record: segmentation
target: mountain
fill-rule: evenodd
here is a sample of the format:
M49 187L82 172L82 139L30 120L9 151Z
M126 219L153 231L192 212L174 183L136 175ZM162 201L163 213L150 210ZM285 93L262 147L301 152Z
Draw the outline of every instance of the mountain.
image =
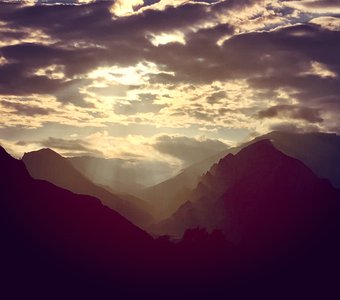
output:
M153 222L153 218L150 212L150 205L146 204L143 200L138 201L135 197L123 196L120 197L111 193L104 188L96 185L84 176L77 170L73 166L69 161L50 149L44 149L40 150L24 154L22 159L31 176L36 179L46 180L60 187L71 191L78 194L88 195L93 196L101 200L103 204L118 212L135 224L141 227L145 227Z
M157 220L162 220L172 215L186 200L199 181L200 176L206 172L214 163L231 151L229 149L225 151L194 164L183 170L177 175L154 186L145 189L137 193L138 196L151 204L155 207L156 211L155 215Z
M72 193L43 180L35 180L29 174L23 162L13 158L0 146L0 182L1 186L0 209L0 231L1 245L0 250L1 266L0 270L1 286L1 294L8 299L32 298L37 299L159 299L159 295L164 294L164 299L172 299L179 294L187 298L204 293L208 296L218 288L222 291L231 291L227 287L231 274L226 266L231 261L233 256L223 257L232 253L219 234L209 235L203 232L190 232L187 238L177 244L170 243L167 239L154 240L147 234L114 211L106 207L96 198Z
M88 280L93 281L98 275L97 283L105 284L101 276L108 273L111 281L123 284L133 279L136 274L145 272L143 265L154 246L154 241L150 236L114 211L102 205L98 199L90 196L78 195L55 186L45 181L35 180L31 178L22 161L17 160L8 155L4 149L0 147L0 159L1 169L0 173L1 193L0 201L1 273L2 294L4 295L4 289L9 290L12 299L21 299L15 296L18 292L26 296L31 292L39 292L44 294L44 299L56 297L61 290L67 291L68 297L74 288L80 293L85 292L89 286Z
M334 187L340 188L340 136L335 134L321 133L298 133L280 132L276 131L256 138L249 142L243 144L238 147L228 149L214 156L208 158L181 171L178 175L159 184L145 189L138 194L138 196L158 208L157 220L162 220L172 215L188 198L191 192L197 185L201 176L211 168L211 166L229 153L235 154L245 147L260 140L270 139L275 147L284 153L301 161L312 170L317 175L321 178L326 178L330 180Z
M340 136L328 133L306 133L302 134L286 132L281 132L275 131L254 140L257 141L263 139L270 139L277 149L288 155L300 160L317 174L321 178L328 178L335 188L340 188Z
M248 244L254 246L274 245L280 243L301 238L327 220L333 209L340 200L340 193L326 180L320 179L306 166L301 162L284 154L275 148L269 140L262 140L245 147L237 155L229 154L212 167L202 178L186 202L171 217L155 226L153 230L158 233L180 236L189 228L221 229L229 241L236 244Z
M178 296L190 299L206 299L219 298L246 299L252 298L271 299L301 299L301 295L310 298L316 295L338 297L338 271L340 266L338 237L339 226L333 231L323 231L324 238L319 239L313 236L313 245L308 244L299 251L275 262L266 263L265 267L258 268L253 259L243 255L243 250L227 242L221 233L215 230L211 235L203 230L194 229L186 232L183 239L177 243L171 243L165 238L154 240L119 214L101 204L99 200L90 196L78 195L47 182L31 178L22 161L15 160L0 146L0 183L1 187L0 208L0 220L1 294L7 299L79 299L159 299L160 295L165 299L173 299ZM242 174L234 171L238 182L243 178ZM264 215L261 205L255 214ZM245 165L241 168L247 169L248 163L244 158ZM258 179L264 177L265 173L259 173ZM229 196L237 197L237 190ZM304 171L297 176L305 177Z

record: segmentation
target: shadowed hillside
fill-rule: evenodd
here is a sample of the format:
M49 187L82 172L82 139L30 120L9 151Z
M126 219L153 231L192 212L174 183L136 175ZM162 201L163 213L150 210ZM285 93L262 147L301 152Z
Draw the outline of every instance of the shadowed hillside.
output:
M338 225L334 220L338 220L337 210L333 209L336 219L330 215L328 223L315 230L313 238L305 241L300 249L277 254L276 261L267 256L264 260L252 254L252 245L247 243L233 244L227 241L220 230L215 230L210 234L202 229L193 229L186 232L183 239L173 244L165 237L155 240L115 212L101 204L99 200L89 196L77 195L46 182L32 179L21 161L15 160L0 147L0 157L1 169L0 229L2 245L0 252L2 261L1 274L2 293L13 299L31 298L40 299L87 299L102 298L140 299L172 299L179 296L189 299L209 299L230 297L240 299L259 296L263 299L295 299L299 296L324 295L328 292L335 296L338 280L337 272L339 265ZM249 225L245 224L241 233L247 233L250 225L254 225L266 214L259 206L254 212ZM232 200L240 194L232 193L224 195L224 200L234 207ZM249 183L242 173L235 171L236 181ZM249 168L248 154L244 152L244 156L241 160L245 163L240 170ZM308 169L298 174L304 178L315 178ZM240 220L244 220L244 202L237 200L241 206ZM282 154L273 152L269 159L280 157L286 162L286 157L282 158ZM260 182L270 167L265 167L258 178ZM253 232L257 235L262 232L263 227L255 226ZM223 165L234 164L229 155ZM278 227L274 226L271 230L282 237ZM273 165L273 175L281 164ZM328 185L323 183L319 186L330 187L331 194L335 191ZM306 212L306 216L314 216L313 210ZM245 195L249 194L249 189L245 189ZM293 224L285 220L283 224ZM269 155L267 150L258 157L264 154ZM223 177L225 169L221 167Z
M0 214L2 246L1 253L3 259L2 270L3 285L14 289L12 294L33 291L55 295L60 291L76 289L88 280L92 280L98 275L96 271L100 270L103 276L106 272L111 279L122 283L126 280L131 280L140 271L153 243L152 238L113 210L104 206L95 198L88 196L77 195L57 187L47 182L32 179L26 169L23 163L12 158L0 147L1 170L0 175L1 189ZM20 283L20 289L13 288L16 283ZM126 269L135 269L134 273L127 272Z
M303 134L280 132L276 131L257 138L238 147L228 149L218 154L182 170L180 174L157 185L143 190L139 195L143 199L151 203L158 208L158 221L171 216L188 198L191 192L197 185L201 176L209 170L213 164L217 162L229 153L235 154L248 145L260 140L266 139L270 139L275 147L284 153L301 161L312 170L318 177L329 179L335 187L340 187L340 137L334 134L318 133L307 133Z
M43 149L38 151L27 153L23 156L23 160L28 170L33 178L38 179L46 180L58 186L69 190L78 194L90 195L98 198L107 206L115 210L138 226L145 227L153 222L152 211L147 204L143 205L143 200L138 201L135 197L124 196L120 197L111 193L103 187L97 186L75 169L69 161L50 149Z
M199 227L211 230L218 228L222 230L228 240L234 243L257 244L261 245L261 240L265 244L275 244L278 240L285 241L296 239L307 234L327 220L336 202L340 200L339 192L333 188L327 180L319 179L312 171L299 161L287 156L278 150L267 140L262 140L248 146L235 155L229 154L212 167L201 179L197 187L192 193L187 202L179 208L173 216L153 228L159 233L166 234L182 235L187 229Z

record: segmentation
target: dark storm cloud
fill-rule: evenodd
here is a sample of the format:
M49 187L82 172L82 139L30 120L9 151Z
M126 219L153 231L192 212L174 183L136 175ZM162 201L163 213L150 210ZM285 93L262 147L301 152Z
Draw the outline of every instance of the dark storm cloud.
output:
M213 46L206 54L194 48L189 50L193 45L188 40L186 45L165 45L163 54L159 61L168 65L170 70L176 70L176 78L187 82L202 83L211 83L215 80L242 79L247 79L250 86L258 90L271 91L282 88L288 88L292 90L292 95L304 106L321 107L323 111L329 111L329 105L325 99L340 95L340 32L328 30L315 25L306 24L281 28L270 32L256 32L238 35L231 38L224 43L222 47ZM326 76L322 74L314 74L308 73L313 62L319 62L327 71L332 72L335 76ZM166 57L173 51L179 54L175 59ZM201 57L201 61L197 61L197 56ZM272 100L279 101L275 96ZM195 53L194 57L188 53Z
M117 38L124 39L130 39L133 37L137 39L148 31L154 33L167 31L187 26L204 19L208 18L205 5L196 4L189 4L178 7L179 8L169 7L163 11L148 10L141 14L121 18L113 19L109 10L113 2L101 1L101 2L79 6L39 6L27 7L13 11L3 15L3 20L17 27L30 27L42 30L54 37L69 41L72 40L100 41L109 43L113 43L117 42ZM62 14L63 18L59 18Z
M12 31L8 29L8 30L5 29L0 31L0 38L2 42L6 42L10 41L14 39L14 40L18 40L22 39L27 36L27 33L20 31Z
M198 47L193 40L188 39L186 45L174 44L169 44L162 46L162 56L154 57L158 62L167 65L169 69L176 72L176 77L184 81L200 83L210 83L216 80L221 80L243 78L262 78L267 74L284 76L288 78L292 75L305 70L311 60L321 62L337 73L340 71L339 49L340 45L340 32L332 32L313 25L297 25L270 32L255 32L233 36L220 47L213 43L204 43L205 47ZM173 56L174 51L179 55Z
M35 0L36 4L77 4L81 3L81 0Z
M79 90L79 82L71 80L73 76L84 74L99 66L116 65L129 66L145 60L157 63L163 70L157 74L148 74L149 83L164 83L174 85L181 82L195 84L209 84L216 80L247 79L251 87L262 90L273 90L281 88L292 88L295 92L293 96L305 106L312 104L312 108L323 105L325 99L339 95L340 91L339 77L323 78L318 75L302 75L308 68L312 61L320 62L335 74L340 75L340 32L327 30L316 25L306 24L287 27L267 32L257 32L235 35L227 40L220 47L215 43L226 35L234 35L234 27L230 24L220 24L212 28L206 28L195 31L186 30L186 44L174 43L155 46L149 40L151 35L191 27L214 19L217 15L226 13L233 9L239 9L257 2L248 0L241 1L231 0L208 5L197 1L176 7L168 7L162 11L150 10L129 17L113 18L109 10L113 2L101 1L96 3L78 6L42 6L22 7L0 3L0 18L7 26L16 30L19 37L23 29L40 30L51 37L55 42L43 46L38 42L30 44L19 44L0 48L1 53L10 63L0 66L0 94L22 95L35 93L56 95L58 100L63 103L71 102L81 106L88 106ZM32 76L32 70L49 66L54 64L63 66L66 79L62 80L51 79L45 76ZM115 108L122 114L126 110L129 114L141 111L156 111L162 108L151 103L137 102L119 105ZM195 117L208 120L214 117L200 110ZM313 5L328 6L339 1L314 1ZM206 100L212 102L219 100L212 95ZM96 90L99 94L106 91ZM287 12L276 12L281 15Z
M69 80L73 76L86 73L99 66L112 65L132 65L144 60L152 60L162 54L163 50L152 45L149 39L149 35L175 30L209 20L225 9L246 5L255 1L229 1L216 4L208 11L207 5L200 3L190 3L176 7L167 7L164 11L149 10L133 16L113 19L109 10L113 2L99 1L100 2L80 6L58 5L40 5L23 7L0 2L0 20L16 32L4 32L3 35L18 39L18 44L2 47L1 54L10 62L6 66L2 66L0 71L0 80L4 83L0 89L0 93L19 95L34 93L49 93L54 94L64 87L60 81L41 76L35 76L31 74L34 69L47 67L53 64L63 66L65 71L65 75ZM189 52L195 48L199 48L200 43L210 40L215 41L219 36L232 31L231 26L224 24L212 29L203 30L190 38L192 45ZM40 30L52 38L50 45L41 45L38 41L34 43L20 43L20 38L28 32ZM84 105L79 96L74 98L76 105ZM205 53L201 50L199 55L207 56L210 49L206 48ZM6 73L6 79L2 78L1 73ZM65 102L64 98L59 98L61 102ZM156 77L161 78L161 73Z
M0 102L3 107L13 109L17 115L33 116L40 115L48 115L54 112L54 110L35 106L32 106L25 104L17 102L12 102L4 100L2 101L0 101Z
M340 0L324 0L320 1L320 0L318 1L303 1L306 6L315 7L332 7L340 5Z
M147 6L160 2L160 0L144 0L144 6Z
M5 95L30 95L34 93L37 94L52 94L64 86L61 80L52 80L45 76L30 75L24 72L25 68L21 63L14 63L12 64L7 64L0 66L0 94Z
M7 95L21 95L42 94L55 95L58 101L62 103L72 103L79 106L89 107L89 105L78 91L79 88L89 83L89 81L76 79L72 80L52 79L48 77L34 74L34 72L40 68L46 67L53 65L65 66L66 74L71 63L67 63L72 61L72 67L82 64L79 58L83 59L82 69L86 68L90 60L89 54L85 54L83 51L75 52L56 48L53 46L45 46L41 45L24 43L0 48L0 53L9 63L0 66L0 94Z
M205 140L199 140L194 138L190 138L182 136L170 136L164 135L159 137L158 137L156 141L153 146L158 151L172 156L182 160L184 165L189 165L193 163L204 159L217 153L225 150L229 146L224 143L218 140L207 139Z
M323 120L320 115L320 111L317 109L315 109L307 107L303 107L291 105L277 105L261 111L258 113L258 117L261 118L287 118L308 121L306 122L313 123L319 123L323 121Z
M100 56L104 61L107 56L107 52L97 47L75 48L66 49L61 45L54 44L48 45L43 45L36 43L21 43L0 48L0 52L10 63L10 65L17 63L21 63L22 72L27 73L37 68L41 68L49 66L53 64L63 66L65 69L65 75L68 76L85 73L91 70L99 64L101 63Z

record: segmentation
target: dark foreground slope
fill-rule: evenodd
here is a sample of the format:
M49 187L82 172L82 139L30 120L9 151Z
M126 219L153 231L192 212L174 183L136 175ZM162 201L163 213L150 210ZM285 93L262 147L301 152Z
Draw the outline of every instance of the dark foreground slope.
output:
M327 295L332 294L333 298L340 294L337 290L339 278L339 232L336 218L329 217L329 222L315 230L315 236L293 251L280 254L276 259L260 260L249 254L249 248L236 246L228 242L218 230L209 235L203 230L194 229L186 232L183 240L174 245L164 238L156 241L118 214L102 205L99 200L92 197L77 195L59 188L45 181L32 180L22 162L12 158L0 147L1 183L0 213L1 259L1 295L6 299L208 299L258 299L304 299L311 296L317 296L321 299L330 299ZM336 213L336 206L332 211Z
M143 206L143 200L138 201L134 200L133 202L129 199L135 199L132 197L120 197L95 184L88 179L77 170L73 166L68 160L57 153L49 149L42 149L42 150L26 153L25 154L22 159L31 176L36 179L46 180L60 187L71 191L78 194L88 195L93 196L101 200L103 204L113 209L121 214L135 224L143 228L153 222L153 216L146 210L150 208L146 205Z
M33 290L47 293L47 298L62 290L75 290L86 281L90 281L98 276L97 283L101 283L99 275L106 276L117 283L114 287L119 288L120 284L139 279L138 274L145 269L143 265L153 244L153 239L140 229L112 210L104 206L94 197L77 195L44 181L33 180L29 175L23 163L12 158L0 147L1 170L0 174L1 190L0 214L1 230L1 255L2 261L1 274L3 287L10 288L12 284L13 293Z
M22 161L15 160L0 147L0 158L1 170L0 174L1 190L0 206L1 266L0 273L2 294L11 296L12 299L32 298L41 299L77 299L81 298L100 299L104 297L123 299L144 299L144 295L151 299L157 299L180 294L184 296L188 294L197 293L191 289L203 282L202 289L210 294L215 288L215 280L218 278L224 282L223 289L228 290L229 280L233 275L225 266L232 258L220 259L230 251L226 243L220 235L208 236L204 233L198 233L199 239L192 240L189 233L188 240L175 245L165 239L155 240L116 212L102 205L98 199L89 196L77 195L46 182L32 179L26 169Z

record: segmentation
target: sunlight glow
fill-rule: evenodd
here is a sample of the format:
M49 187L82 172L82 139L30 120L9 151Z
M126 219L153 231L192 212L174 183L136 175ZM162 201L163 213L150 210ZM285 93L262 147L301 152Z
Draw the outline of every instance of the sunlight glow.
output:
M64 67L60 65L52 65L45 68L38 69L34 74L38 76L45 76L51 79L62 79L66 76L65 75L63 71Z
M131 14L134 12L134 8L136 7L144 4L144 1L142 0L127 0L129 1L123 0L117 0L112 6L110 10L111 13L117 16L126 16Z
M170 43L179 43L185 45L186 43L185 39L185 35L181 32L179 31L175 31L177 32L167 33L162 33L158 35L151 35L151 40L152 44L156 46L163 45Z
M136 85L141 84L145 81L144 77L148 74L153 73L158 73L159 69L156 64L144 61L137 64L137 65L129 67L120 67L116 66L106 67L100 67L91 72L87 75L89 79L93 79L105 84L108 84L113 82L125 85Z
M327 78L332 77L330 78L335 78L337 77L336 73L335 73L331 70L324 64L320 63L316 61L312 61L310 67L311 68L307 71L302 73L301 75L316 75L322 78Z

